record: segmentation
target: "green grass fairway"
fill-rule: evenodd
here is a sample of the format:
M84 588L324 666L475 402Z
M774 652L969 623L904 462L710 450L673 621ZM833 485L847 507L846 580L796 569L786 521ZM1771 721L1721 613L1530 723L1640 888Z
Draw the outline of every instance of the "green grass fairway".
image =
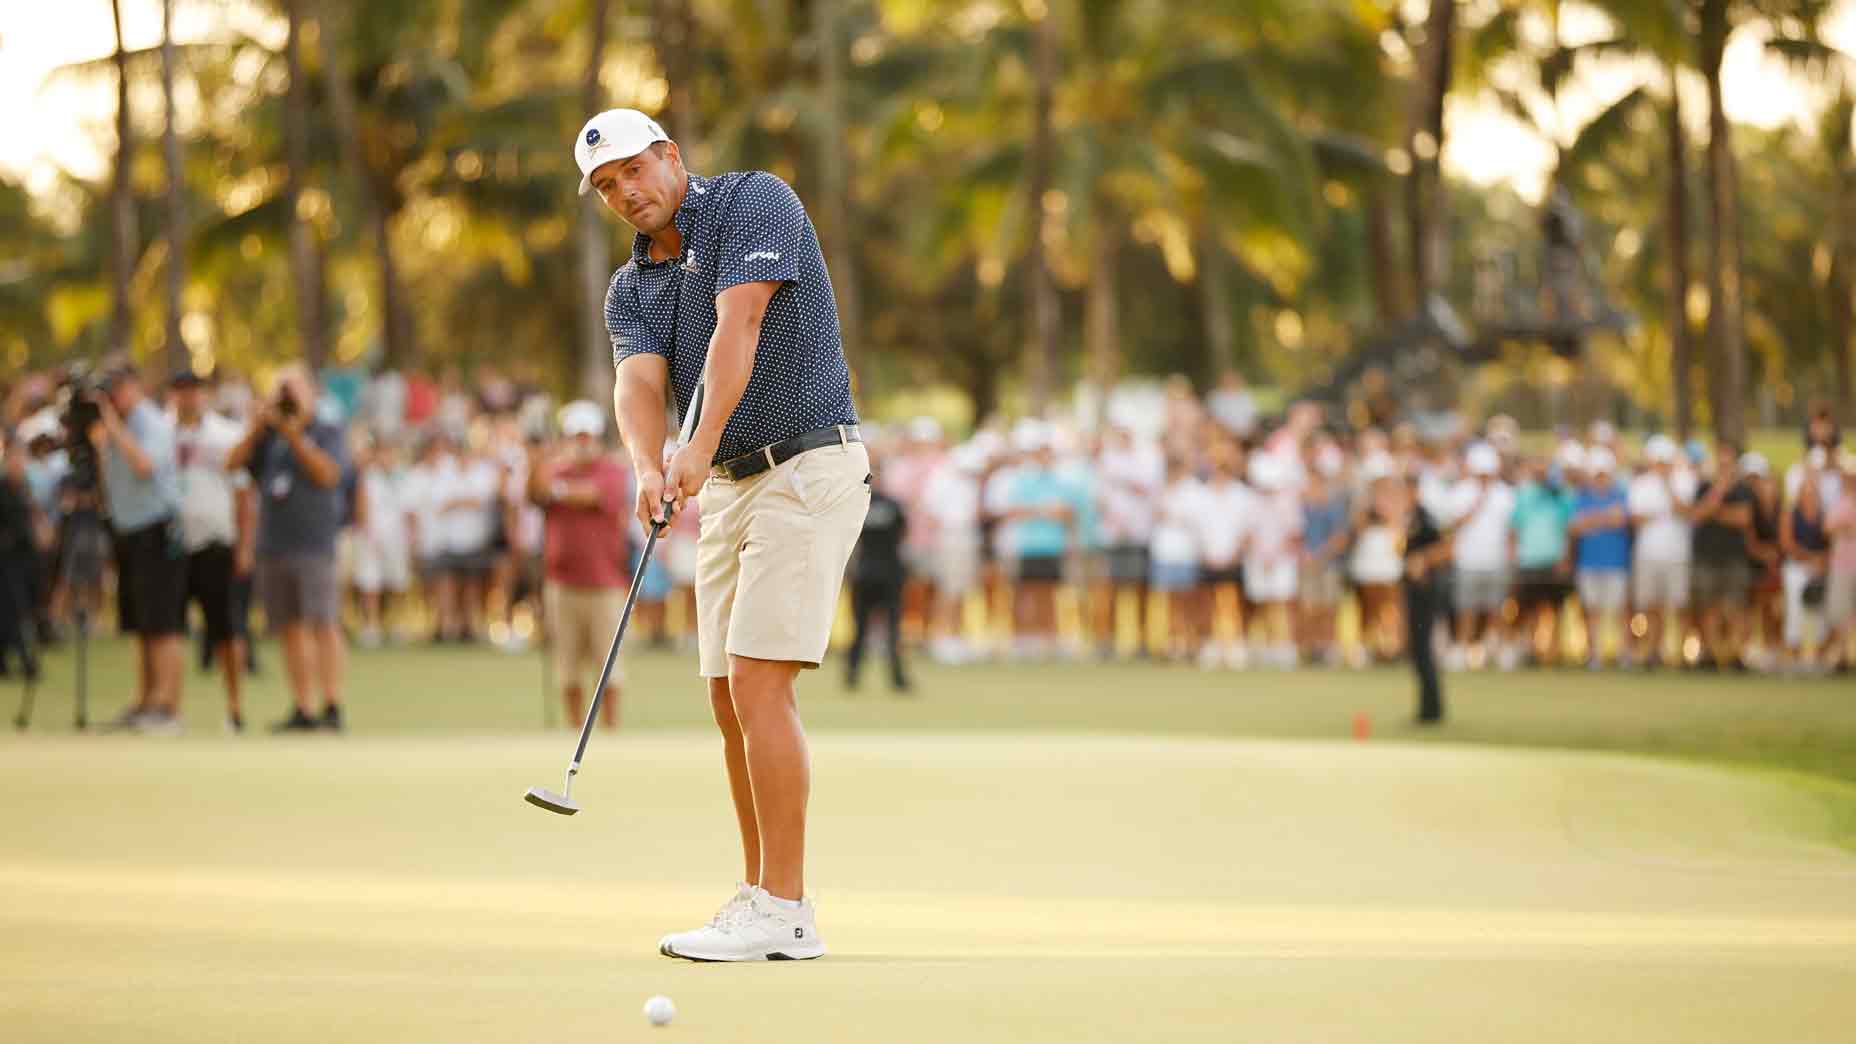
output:
M357 655L351 737L221 736L209 686L191 678L190 735L178 740L69 735L61 680L42 697L40 730L0 740L0 1040L15 1042L143 1042L1002 1041L1810 1041L1840 1039L1856 1018L1856 853L1847 845L1855 806L1848 783L1806 774L1547 748L1591 744L1793 768L1852 749L1847 684L1568 675L1458 677L1455 731L1421 741L1396 723L1409 694L1398 674L1213 675L1155 668L1067 667L924 671L921 701L841 693L835 675L806 679L816 765L811 876L831 957L807 964L689 965L655 955L658 935L699 922L728 894L736 867L732 819L687 658L638 657L622 733L596 737L571 820L523 804L528 785L556 785L572 737L540 731L533 658L417 650ZM639 1009L656 992L679 1004L677 1022L655 1031ZM253 696L260 721L282 707L271 677ZM1375 716L1372 742L1344 739L1355 710ZM97 676L119 669L122 649L105 645Z

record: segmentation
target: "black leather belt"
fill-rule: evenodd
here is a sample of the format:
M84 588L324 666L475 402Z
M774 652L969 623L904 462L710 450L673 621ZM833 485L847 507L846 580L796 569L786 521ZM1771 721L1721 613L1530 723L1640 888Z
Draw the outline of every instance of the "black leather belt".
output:
M740 480L765 472L804 452L833 445L846 445L861 442L861 434L857 425L839 425L803 433L714 465L711 472L717 476Z

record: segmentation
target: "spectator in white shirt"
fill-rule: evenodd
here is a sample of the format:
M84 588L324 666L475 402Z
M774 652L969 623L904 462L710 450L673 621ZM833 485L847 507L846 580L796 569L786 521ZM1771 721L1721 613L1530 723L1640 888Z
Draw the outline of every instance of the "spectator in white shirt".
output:
M1688 513L1695 496L1696 483L1692 471L1676 469L1679 448L1669 436L1658 434L1646 441L1644 453L1646 468L1628 484L1628 507L1635 534L1632 567L1632 600L1634 608L1644 613L1646 626L1638 653L1638 661L1652 668L1659 664L1669 622L1681 619L1688 606L1692 536Z
M1454 595L1460 646L1451 654L1454 662L1483 661L1488 639L1499 638L1501 610L1509 589L1509 526L1515 503L1513 491L1500 477L1500 460L1497 450L1483 442L1470 446L1464 459L1468 475L1449 492L1447 519L1454 536L1453 563L1455 568Z
M931 564L933 583L934 607L931 629L931 652L940 662L962 662L973 653L963 638L962 622L967 598L977 587L981 566L980 479L986 466L983 451L972 443L953 450L927 478L920 501L920 513L936 535Z
M358 441L355 456L365 513L354 533L352 582L359 595L362 620L359 641L365 647L379 646L385 634L385 615L390 611L392 600L405 595L411 586L412 524L410 517L414 506L408 502L408 483L398 467L398 452L394 443Z
M1204 488L1183 458L1168 458L1163 492L1155 506L1155 521L1150 548L1149 579L1152 590L1164 598L1168 658L1182 659L1192 655L1198 647L1200 614L1199 597L1200 570L1199 519L1204 512Z
M1131 615L1136 634L1146 634L1146 606L1149 549L1165 476L1165 463L1157 445L1138 441L1129 429L1120 426L1110 431L1097 462L1097 503L1100 521L1100 535L1106 551L1106 578L1110 608L1105 621L1106 633L1098 632L1098 641L1112 644L1122 618Z
M206 408L207 388L200 377L184 369L169 382L175 417L175 444L180 494L179 522L182 544L187 556L187 597L200 607L205 624L205 641L221 664L227 704L227 730L242 733L241 681L243 630L236 615L235 580L251 575L255 559L256 503L247 471L227 469L227 454L243 437L242 427Z
M1302 516L1300 495L1294 483L1299 470L1298 465L1278 453L1253 453L1249 470L1254 490L1243 564L1244 583L1248 599L1258 608L1264 636L1263 662L1274 667L1293 667L1298 661L1290 612L1298 590L1298 560L1300 555Z
M1249 657L1244 641L1247 625L1243 603L1243 552L1255 515L1253 491L1243 482L1243 451L1235 441L1221 440L1212 448L1210 476L1199 491L1194 515L1201 587L1201 633L1206 637L1200 651L1200 665L1242 667Z

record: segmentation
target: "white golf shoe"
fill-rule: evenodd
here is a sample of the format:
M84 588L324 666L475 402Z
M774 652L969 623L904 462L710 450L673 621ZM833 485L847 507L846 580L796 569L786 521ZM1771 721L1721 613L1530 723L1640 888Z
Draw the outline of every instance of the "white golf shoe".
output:
M717 912L705 926L690 931L668 934L660 939L659 953L668 956L677 956L672 951L673 943L686 942L704 933L717 928L723 923L733 918L737 909L750 903L757 892L758 888L745 882L738 882L736 892Z
M815 909L811 900L803 900L797 908L789 908L756 887L744 902L734 900L705 928L666 937L659 948L665 955L696 961L725 962L815 959L826 954L815 925Z

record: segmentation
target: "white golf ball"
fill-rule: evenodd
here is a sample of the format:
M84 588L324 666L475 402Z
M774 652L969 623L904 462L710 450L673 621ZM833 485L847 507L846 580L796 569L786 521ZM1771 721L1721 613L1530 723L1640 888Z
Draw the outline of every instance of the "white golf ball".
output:
M668 997L661 995L656 995L649 998L644 1004L643 1013L650 1023L657 1026L662 1026L671 1022L676 1013L675 1005Z

